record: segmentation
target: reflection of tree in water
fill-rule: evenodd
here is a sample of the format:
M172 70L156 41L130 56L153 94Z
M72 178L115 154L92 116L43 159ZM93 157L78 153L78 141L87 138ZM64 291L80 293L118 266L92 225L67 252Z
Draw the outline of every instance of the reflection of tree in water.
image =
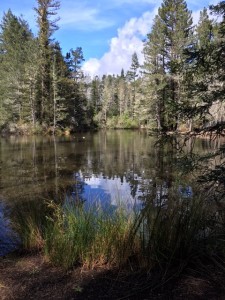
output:
M133 161L131 167L131 169L126 172L126 181L129 182L130 186L130 193L132 197L132 198L136 198L139 186L140 180L141 177L137 175L134 161L134 153L133 155Z
M170 137L165 139L161 139L158 143L160 146L155 148L157 152L156 159L156 177L155 181L156 191L159 199L165 199L166 189L170 190L174 182L179 183L178 192L184 198L190 198L194 193L193 188L194 186L196 194L204 194L208 201L210 198L214 203L224 201L225 193L225 148L224 139L220 137L192 137L188 136L185 138L180 138Z
M215 151L209 155L204 157L205 164L207 164L203 170L202 174L198 177L198 182L201 186L202 190L208 195L208 199L212 201L214 201L219 205L224 205L225 195L225 142L224 144L220 144L220 147Z
M83 202L86 200L84 199L83 198L84 190L84 186L85 184L82 178L80 178L79 174L76 173L72 176L74 176L75 184L73 186L72 196L75 201L79 201Z
M175 142L173 137L168 137L167 139L163 138L159 139L155 145L154 149L155 157L155 164L154 171L150 185L142 185L143 194L142 199L146 201L152 201L155 206L165 206L167 202L169 190L172 186L174 179L175 174L174 173L174 162L175 156L177 149L174 148ZM146 193L145 188L148 188Z
M85 183L83 179L80 177L78 173L74 173L73 176L73 181L74 183L66 188L66 197L65 204L76 205L82 205L86 200L84 197L84 187Z
M141 186L142 195L138 198L144 201L151 202L154 206L163 207L167 207L170 194L170 191L174 191L177 197L187 198L192 197L193 192L190 184L191 172L196 171L195 166L197 160L199 160L199 155L193 152L197 150L195 146L195 140L191 139L179 138L175 136L161 136L155 144L154 149L155 167L154 165L153 174L151 180L144 179L143 175Z
M196 171L196 162L201 155L193 151L196 147L196 139L191 139L179 138L172 136L167 136L160 138L156 144L154 144L154 139L149 143L150 139L144 135L127 135L127 139L118 132L104 132L96 136L93 152L89 152L89 169L85 170L87 174L92 170L92 174L98 174L100 169L106 178L112 179L120 176L122 185L124 178L130 185L130 193L133 198L137 198L144 201L153 197L157 206L167 201L169 190L173 188L173 183L179 179L184 189L188 189L188 185L186 186L185 182L188 176L191 171ZM202 145L212 147L206 142L200 139L197 143L200 148L202 152ZM103 135L103 144L100 135ZM98 150L101 146L101 151Z
M203 164L202 156L208 157L208 161L212 164L221 166L220 170L214 167L215 170L208 179L213 179L216 175L222 177L223 167L218 160L218 154L215 162L211 162L214 158L209 153L209 148L216 149L221 141L210 141L210 139L185 138L163 137L155 145L155 138L147 136L144 132L116 131L104 131L87 135L85 141L79 142L74 138L32 137L13 138L0 140L5 145L1 145L2 167L0 173L0 183L3 187L2 191L3 195L11 195L12 199L27 195L27 198L43 193L53 195L59 194L69 186L70 192L81 196L85 186L82 180L77 179L78 184L75 191L73 179L73 174L81 171L85 178L102 175L106 179L120 178L121 184L129 182L130 188L130 196L144 202L151 198L158 203L165 202L170 189L174 186L177 177L182 181L180 185L185 188L185 182L191 172L205 173L200 165L207 167L208 162ZM1 174L4 169L4 178Z

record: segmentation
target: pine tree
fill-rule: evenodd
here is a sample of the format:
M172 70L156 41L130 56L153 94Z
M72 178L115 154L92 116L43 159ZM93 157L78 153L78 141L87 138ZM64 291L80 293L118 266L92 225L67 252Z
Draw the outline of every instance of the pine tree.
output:
M225 2L221 1L216 5L211 5L210 8L212 13L220 17L221 21L215 24L214 28L214 36L212 39L211 46L206 53L204 57L210 58L209 66L210 82L208 82L208 92L207 99L205 99L206 106L211 116L208 120L211 122L210 126L214 125L216 128L218 127L220 131L224 129L225 115L225 104L224 100L225 86L225 49Z
M112 91L112 77L113 76L109 75L107 76L106 76L103 82L104 82L104 86L102 94L102 100L101 117L101 121L104 123L102 124L106 124L109 112L111 108L112 98L113 98Z
M169 105L167 108L168 111L169 107L171 112L168 117L169 125L170 129L175 130L177 129L179 120L179 114L177 113L179 105L181 102L183 97L182 92L182 73L184 69L185 62L187 58L185 54L185 50L190 47L193 42L192 33L192 21L191 12L187 8L187 3L183 0L164 0L162 4L161 8L159 8L159 16L161 20L164 25L163 27L165 34L166 39L165 48L165 65L166 71L169 77L170 85L170 90L168 91L169 101Z
M137 87L136 80L138 76L138 70L140 66L138 59L137 53L135 51L132 56L132 60L131 64L130 71L128 71L127 76L128 80L131 82L132 86L132 105L131 103L132 109L132 117L134 120L135 114L136 96L136 91Z
M33 54L29 51L30 46L33 41L33 37L27 23L21 18L17 18L10 10L4 14L1 25L0 40L0 59L1 71L0 87L1 93L0 98L1 106L1 119L0 123L3 124L8 121L15 122L27 120L30 118L31 113L29 107L29 95L26 89L27 77L27 72L29 56Z
M51 66L52 64L52 84L53 106L53 132L54 134L56 128L58 125L62 126L64 121L65 120L67 115L66 110L67 110L66 105L67 105L65 97L67 88L67 82L68 81L64 80L68 73L68 71L66 63L65 63L63 55L62 55L60 46L58 42L56 42L52 47L53 56Z
M211 44L213 37L214 33L213 32L213 21L209 19L209 16L205 7L200 13L200 18L196 29L197 41L197 45L199 49L206 48Z
M95 76L91 83L91 92L90 101L96 115L99 112L100 108L101 95L100 86L100 80L98 76Z
M157 126L159 130L176 130L179 122L179 107L184 97L182 83L182 76L187 58L184 50L188 49L193 42L192 33L192 20L190 11L187 8L186 2L182 0L164 0L158 11L158 15L154 21L152 33L148 35L148 38L145 44L144 55L145 53L145 63L144 68L150 81L151 91L155 99L153 99L153 104L156 112ZM154 88L154 80L156 84L156 88Z
M67 119L66 123L74 130L81 129L86 129L91 123L92 125L92 120L87 120L87 114L90 118L92 115L92 108L90 105L88 108L87 97L87 86L86 79L81 69L83 60L85 60L83 56L83 52L81 47L77 47L76 50L71 49L66 55L65 60L68 70L68 75L67 73L69 85L68 91L69 91L67 99Z
M123 69L122 68L121 75L118 79L117 88L118 103L119 109L119 115L121 116L126 113L128 112L127 95L127 84L125 78Z
M163 28L162 23L159 17L160 16L156 16L153 23L152 30L150 34L148 34L147 39L144 45L144 50L143 50L145 59L143 68L144 69L143 91L145 96L144 111L145 119L147 123L152 119L156 121L158 131L163 131L166 129L165 118L165 107L167 98L166 95L167 80L165 62L165 47L166 39L163 33Z
M82 62L85 61L83 54L83 52L82 47L77 47L75 50L71 49L66 55L66 62L70 72L70 77L74 79L77 83L83 76L83 73L81 69L82 65Z
M28 94L27 95L28 101L26 106L28 113L25 121L29 123L33 123L32 124L34 128L36 126L37 112L37 102L36 91L38 79L38 55L39 55L38 50L38 45L37 40L34 38L28 42L26 46L27 54L27 58L25 64L25 89L24 93Z
M185 72L185 82L186 86L187 100L182 109L184 112L186 107L191 109L189 111L187 108L187 113L189 128L190 131L192 131L194 125L193 120L197 126L201 126L203 124L205 116L200 118L192 116L193 109L197 112L200 107L204 106L205 99L207 99L208 95L208 84L211 79L211 70L210 72L212 61L211 53L212 49L214 36L214 25L212 20L210 20L206 8L204 8L200 13L200 18L195 31L195 46L189 50L189 60L188 62L189 66Z
M51 116L48 113L52 111L51 109L53 102L51 98L51 93L50 93L52 81L51 80L51 58L52 54L50 46L50 39L54 31L58 29L56 22L60 19L50 20L50 17L55 16L58 9L59 9L60 5L59 1L51 0L37 0L37 8L35 8L37 15L37 21L39 29L38 39L39 43L39 49L40 53L39 60L39 72L40 76L39 80L40 85L40 89L39 93L40 99L38 110L40 122L50 124L51 120Z

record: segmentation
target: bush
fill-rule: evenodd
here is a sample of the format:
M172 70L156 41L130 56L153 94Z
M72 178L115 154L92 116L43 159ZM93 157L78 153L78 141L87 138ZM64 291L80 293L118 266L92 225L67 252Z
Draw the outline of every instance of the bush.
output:
M120 116L114 116L110 118L107 119L106 127L108 128L119 129L135 129L139 128L138 120L134 119L133 119L126 114L124 114Z

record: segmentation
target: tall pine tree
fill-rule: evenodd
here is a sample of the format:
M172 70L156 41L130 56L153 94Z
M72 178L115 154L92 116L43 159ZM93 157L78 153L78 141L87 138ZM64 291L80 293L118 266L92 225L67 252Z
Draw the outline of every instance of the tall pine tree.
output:
M52 53L50 45L51 41L50 39L54 31L58 29L56 23L59 19L51 20L51 17L56 15L58 8L59 10L60 5L59 1L53 0L37 0L37 8L35 8L37 15L37 21L39 29L38 39L39 43L39 76L40 74L39 83L39 96L38 117L41 123L45 123L48 125L51 123L52 119L50 112L52 112L53 102L51 91L52 80L51 79L51 69Z
M183 78L182 76L187 56L184 50L189 48L193 42L191 13L188 9L185 0L164 0L158 11L158 16L154 19L153 29L146 42L144 50L145 58L144 70L148 77L149 85L152 86L155 81L156 87L151 89L153 93L154 97L153 101L156 113L157 124L158 130L175 130L178 128L179 120L179 116L178 109L181 102L184 97L182 82Z

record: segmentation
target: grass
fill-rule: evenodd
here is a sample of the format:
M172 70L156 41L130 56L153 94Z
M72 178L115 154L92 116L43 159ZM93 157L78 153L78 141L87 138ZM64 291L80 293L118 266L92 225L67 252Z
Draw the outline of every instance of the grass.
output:
M84 265L90 268L106 265L118 267L127 266L141 270L151 271L157 269L165 278L173 269L177 275L192 263L196 268L213 258L223 269L223 264L225 245L224 222L222 215L218 215L217 208L210 205L199 197L186 199L171 193L166 206L160 205L155 205L154 199L149 199L143 209L137 213L132 212L128 214L122 205L104 212L101 206L96 205L87 209L81 204L76 203L61 205L50 202L37 213L37 206L28 205L20 208L20 213L14 218L15 226L21 237L24 248L41 250L47 259L54 264L68 269L75 265Z
M30 201L26 201L18 204L13 210L12 219L12 225L13 229L17 232L20 238L23 249L28 251L39 250L43 249L44 243L44 232L48 222L46 215L50 214L50 212L45 204L39 201L39 202Z
M125 263L132 254L133 248L127 249L127 244L134 220L134 213L128 214L122 205L116 208L110 206L108 210L103 210L101 206L97 204L92 207L86 208L81 204L72 203L65 205L56 204L52 201L38 206L33 202L27 202L20 206L13 215L13 221L14 227L21 238L23 248L27 250L40 250L44 252L45 257L55 265L60 265L67 269L76 264L86 265L91 268L97 265L110 265L119 266Z
M198 236L200 232L205 225L205 214L203 206L197 201L193 200L189 208L184 201L182 204L177 203L175 207L162 208L164 207L153 208L151 204L145 207L137 221L136 231L138 231L140 226L142 226L142 255L145 261L147 267L158 267L166 274L167 271L176 266L182 269L201 252L202 255L202 239Z
M132 217L127 215L124 209L120 206L113 214L109 211L103 211L99 205L85 210L81 205L71 204L63 208L51 203L55 212L53 217L46 228L44 238L45 242L44 249L45 254L54 264L61 265L67 269L77 263L91 267L98 265L110 264L111 265L120 265L126 261L129 254L126 250L126 242L132 223Z

